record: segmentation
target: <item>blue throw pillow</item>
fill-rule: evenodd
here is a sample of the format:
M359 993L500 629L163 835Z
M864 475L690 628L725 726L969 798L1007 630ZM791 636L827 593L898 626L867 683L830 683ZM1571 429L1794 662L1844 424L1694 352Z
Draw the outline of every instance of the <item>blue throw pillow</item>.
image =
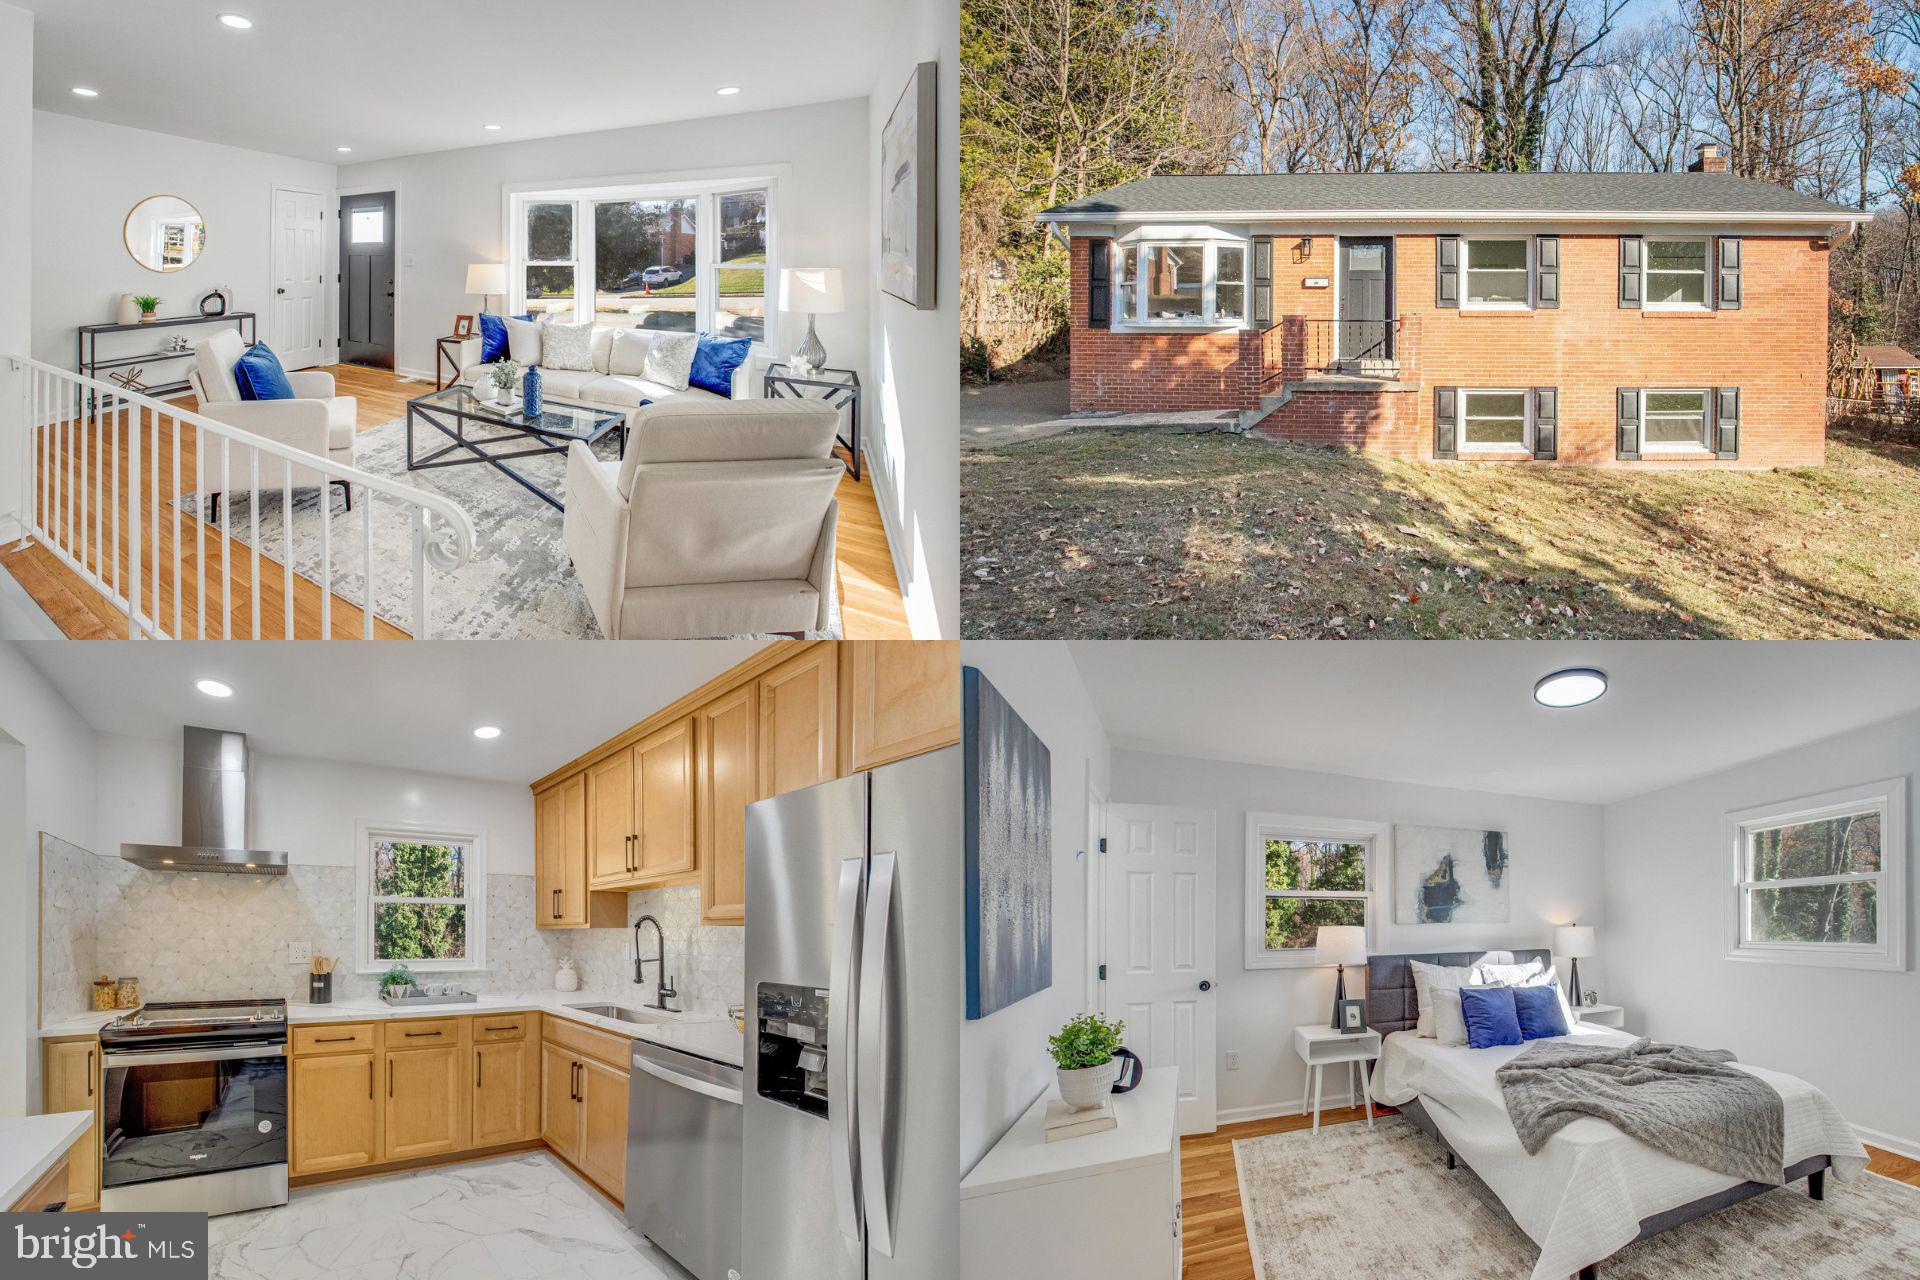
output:
M1522 1037L1527 1040L1567 1036L1569 1029L1561 1009L1557 980L1539 985L1512 988L1518 1023Z
M283 368L277 357L265 343L257 342L242 355L234 367L234 376L241 399L249 401L285 400L294 398L294 392Z
M726 397L731 397L733 375L747 357L751 344L750 338L724 339L702 335L699 339L689 375L689 385Z
M1469 1046L1476 1049L1506 1045L1520 1045L1523 1039L1517 1017L1514 989L1505 987L1478 988L1464 987L1460 989L1463 1018L1467 1026Z
M482 344L481 363L494 363L508 355L508 337L504 318L483 312L479 317ZM519 320L532 320L531 313L510 317Z

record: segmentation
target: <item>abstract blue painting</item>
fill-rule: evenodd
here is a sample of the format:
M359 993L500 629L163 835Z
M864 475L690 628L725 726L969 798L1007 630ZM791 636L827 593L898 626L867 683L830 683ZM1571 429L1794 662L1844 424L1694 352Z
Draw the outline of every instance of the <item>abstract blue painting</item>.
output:
M1051 986L1051 770L1049 750L979 670L967 666L963 671L964 834L967 971L967 1019L980 1019Z
M1506 834L1500 831L1403 825L1395 827L1395 922L1402 924L1475 923L1506 923L1511 916L1508 877L1509 851Z

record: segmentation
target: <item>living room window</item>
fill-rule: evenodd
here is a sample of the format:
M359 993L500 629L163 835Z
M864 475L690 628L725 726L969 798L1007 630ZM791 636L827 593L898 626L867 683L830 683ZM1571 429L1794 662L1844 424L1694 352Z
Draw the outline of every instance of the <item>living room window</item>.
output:
M1524 389L1462 390L1459 448L1461 452L1530 454L1532 450L1530 411L1531 395Z
M1128 242L1120 245L1114 283L1114 316L1122 323L1147 327L1231 327L1245 324L1247 294L1247 249L1245 243L1214 241L1172 242Z
M1374 868L1388 847L1385 824L1251 812L1247 819L1245 961L1247 969L1312 966L1317 931L1321 926L1354 925L1366 927L1371 938L1374 910Z
M1531 306L1531 238L1520 237L1496 239L1475 238L1464 240L1465 305L1470 308L1518 310Z
M405 826L363 826L359 834L359 969L364 972L384 971L397 963L418 971L483 969L485 965L485 878L481 839L476 835Z
M1708 451L1712 446L1710 435L1709 392L1703 389L1683 390L1646 390L1642 397L1641 453L1696 453Z
M578 268L575 246L575 206L570 202L542 201L525 205L521 220L524 239L522 286L516 309L541 314L573 312Z
M1710 286L1709 277L1710 243L1706 238L1664 239L1650 237L1645 240L1646 262L1646 288L1644 310L1706 310L1710 305Z

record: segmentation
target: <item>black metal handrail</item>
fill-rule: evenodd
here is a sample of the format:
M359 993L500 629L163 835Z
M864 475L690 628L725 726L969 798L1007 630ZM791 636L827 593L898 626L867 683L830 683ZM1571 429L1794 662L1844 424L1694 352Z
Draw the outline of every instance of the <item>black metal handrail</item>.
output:
M1364 362L1392 361L1398 358L1403 320L1359 321L1283 316L1266 335L1263 384L1333 373L1359 373Z

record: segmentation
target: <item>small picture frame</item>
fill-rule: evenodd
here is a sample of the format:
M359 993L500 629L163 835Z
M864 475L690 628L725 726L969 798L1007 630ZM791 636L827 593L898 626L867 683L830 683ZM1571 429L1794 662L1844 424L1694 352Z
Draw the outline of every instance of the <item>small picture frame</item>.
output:
M1368 1029L1365 999L1345 999L1337 1002L1335 1012L1338 1032L1343 1035L1355 1035L1365 1033Z
M457 315L455 321L451 336L463 339L471 337L474 333L475 315Z

